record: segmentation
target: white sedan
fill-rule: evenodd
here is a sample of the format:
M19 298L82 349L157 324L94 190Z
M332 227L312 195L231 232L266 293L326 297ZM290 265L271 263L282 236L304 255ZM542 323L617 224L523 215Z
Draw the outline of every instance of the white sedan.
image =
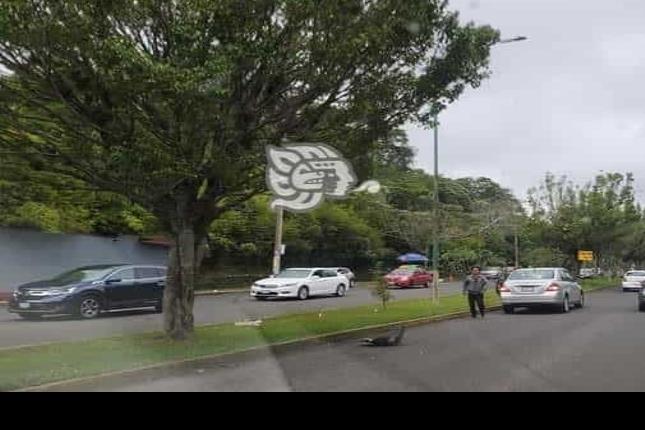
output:
M640 292L642 288L645 281L645 271L641 270L633 270L628 272L623 276L622 287L623 291L636 291Z
M334 269L316 268L294 268L284 270L275 276L257 281L251 288L251 296L259 300L265 300L272 297L281 298L296 298L301 300L305 300L312 296L327 296L334 295L342 298L346 293L349 286L349 281L347 277L339 274Z

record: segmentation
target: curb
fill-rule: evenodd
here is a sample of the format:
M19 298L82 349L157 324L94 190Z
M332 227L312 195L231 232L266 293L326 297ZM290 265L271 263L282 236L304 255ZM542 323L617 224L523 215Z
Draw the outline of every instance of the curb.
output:
M215 296L224 294L245 293L249 292L251 288L240 288L240 289L208 290L199 290L194 293L195 297L202 296ZM369 281L364 282L360 282L361 285L366 285L368 288L372 286L373 282ZM444 282L440 282L440 286L446 283ZM442 281L444 280L439 280Z
M245 293L250 291L251 290L247 288L245 289L238 289L216 290L209 290L195 291L194 295L196 296L194 297L203 296L215 296L224 294L241 293Z
M445 321L459 319L470 316L470 311L463 311L437 316L420 318L347 330L315 336L254 347L241 350L161 363L142 367L77 378L18 389L11 392L34 392L94 381L130 375L138 373L188 364L193 364L240 355L239 356L270 350L278 350L317 344L323 341L334 342L354 337L358 335L401 326L412 327ZM490 306L488 312L500 310L502 306Z

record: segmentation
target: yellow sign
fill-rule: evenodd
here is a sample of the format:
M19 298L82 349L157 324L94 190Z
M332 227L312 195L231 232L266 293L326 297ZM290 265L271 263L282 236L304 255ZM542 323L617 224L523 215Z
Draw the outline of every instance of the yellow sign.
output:
M578 261L585 262L593 262L594 260L594 255L593 251L578 251Z

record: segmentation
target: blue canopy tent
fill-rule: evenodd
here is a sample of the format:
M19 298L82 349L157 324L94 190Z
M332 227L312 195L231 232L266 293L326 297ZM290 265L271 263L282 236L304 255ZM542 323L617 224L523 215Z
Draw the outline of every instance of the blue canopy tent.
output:
M425 256L421 254L413 253L410 253L399 256L396 260L402 263L415 265L414 264L424 265L428 263L429 259Z

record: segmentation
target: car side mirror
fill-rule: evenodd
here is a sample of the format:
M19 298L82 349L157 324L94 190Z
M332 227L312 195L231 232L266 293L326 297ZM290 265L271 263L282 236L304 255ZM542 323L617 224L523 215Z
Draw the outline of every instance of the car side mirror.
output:
M312 275L311 278L313 280L321 279L320 278L320 276L316 275Z

